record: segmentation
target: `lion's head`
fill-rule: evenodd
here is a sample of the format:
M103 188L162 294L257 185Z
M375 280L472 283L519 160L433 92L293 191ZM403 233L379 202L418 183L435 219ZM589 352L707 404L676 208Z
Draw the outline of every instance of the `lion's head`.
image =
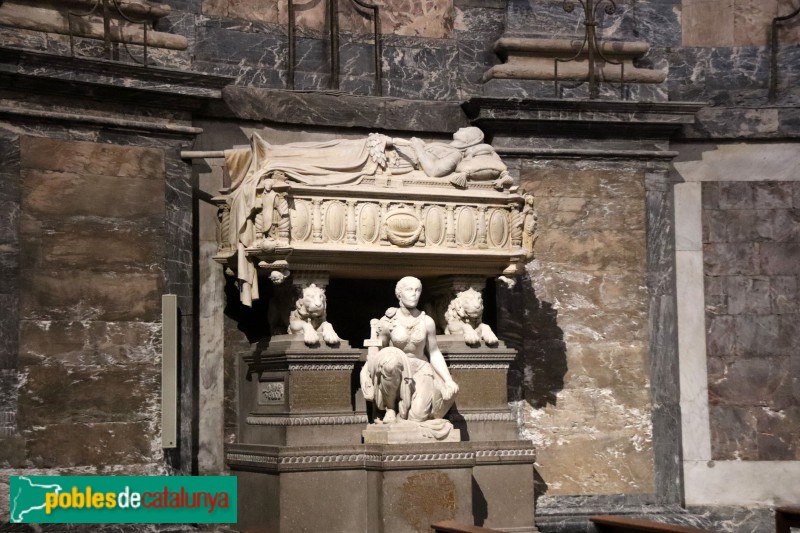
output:
M324 289L313 284L303 288L302 298L298 299L296 306L297 311L301 317L321 318L325 316L326 308L326 298Z
M463 321L472 322L476 321L480 322L484 308L481 293L472 288L459 293L455 299L450 304L451 307L450 312L454 311L456 316Z

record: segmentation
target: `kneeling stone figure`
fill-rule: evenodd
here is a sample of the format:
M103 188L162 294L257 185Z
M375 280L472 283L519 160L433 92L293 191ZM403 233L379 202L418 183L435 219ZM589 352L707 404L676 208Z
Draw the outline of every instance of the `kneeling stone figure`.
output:
M424 436L438 440L446 438L452 430L452 425L442 418L454 403L458 388L450 374L443 356L437 345L434 320L417 308L421 291L421 282L417 278L405 277L398 282L395 293L401 305L397 308L389 308L383 317L373 325L374 343L382 347L377 353L370 354L360 376L365 399L373 401L380 414L375 419L376 424L396 424L406 421L415 423L422 428Z

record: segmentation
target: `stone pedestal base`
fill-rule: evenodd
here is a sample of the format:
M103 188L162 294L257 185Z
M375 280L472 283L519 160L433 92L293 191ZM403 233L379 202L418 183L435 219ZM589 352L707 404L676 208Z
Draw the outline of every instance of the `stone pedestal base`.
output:
M302 531L324 531L334 533L413 533L430 530L430 524L447 519L490 528L518 531L534 531L533 465L535 456L531 442L505 441L391 445L362 445L327 447L287 447L237 444L227 448L227 463L238 479L238 531L259 530L283 533Z
M460 430L454 428L452 423L446 420L434 420L423 423L418 423L401 420L390 424L371 424L362 433L365 444L392 444L415 443L448 442L461 442Z
M353 410L354 398L352 383L354 370L360 358L361 351L353 348L344 340L334 348L323 344L308 348L300 335L275 335L272 339L266 352L259 356L249 355L242 360L239 406L239 440L245 443L293 446L326 445L360 442L362 429L368 420L365 410Z

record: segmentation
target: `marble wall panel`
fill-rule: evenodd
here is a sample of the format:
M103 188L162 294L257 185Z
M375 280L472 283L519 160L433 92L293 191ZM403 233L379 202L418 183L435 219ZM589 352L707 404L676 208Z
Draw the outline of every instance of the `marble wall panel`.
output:
M683 46L698 46L720 47L737 46L764 46L769 43L771 22L775 17L788 15L798 6L790 0L683 0L682 7ZM798 25L791 22L781 27L781 42L789 44L798 42Z
M427 0L423 2L408 0L377 0L374 4L379 6L381 11L381 29L384 34L427 37L432 38L451 38L453 31L455 14L452 0ZM202 9L205 15L281 24L285 26L288 21L288 6L286 2L249 0L203 0ZM327 3L321 1L295 2L296 25L302 30L318 34L325 31L327 18ZM355 33L371 33L372 22L353 7L350 2L340 2L340 27L343 31Z
M28 450L28 464L36 468L53 468L64 469L87 465L119 465L127 469L137 464L151 463L153 454L151 436L152 426L144 422L119 423L115 422L87 423L71 423L67 422L36 427L25 433ZM151 474L164 470L152 469L147 472Z
M521 353L510 372L510 396L517 398L523 437L532 439L537 446L537 471L543 479L542 492L549 496L588 494L651 494L654 490L654 464L650 384L648 297L646 274L644 173L619 165L614 171L607 166L526 160L520 168L520 187L535 194L539 233L534 252L534 261L527 266L525 279L513 289L499 289L498 332Z
M160 297L166 288L165 258L169 255L165 219L173 206L166 206L170 188L165 185L168 166L164 149L126 146L109 142L78 142L49 137L26 136L20 141L20 259L21 281L20 320L18 324L20 381L17 422L28 466L36 468L112 465L146 465L150 472L161 459L160 449L154 445L160 422ZM179 204L180 191L174 190L172 201Z
M800 400L795 393L798 344L797 283L800 270L800 229L793 182L762 181L744 182L703 182L703 228L709 393L712 456L720 460L754 460L763 461L798 460L800 443L796 437L800 418Z

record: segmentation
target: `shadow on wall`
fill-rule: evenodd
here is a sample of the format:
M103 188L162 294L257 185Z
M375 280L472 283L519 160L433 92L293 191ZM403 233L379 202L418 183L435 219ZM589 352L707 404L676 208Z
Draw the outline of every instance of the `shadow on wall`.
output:
M260 354L265 351L271 338L269 328L268 313L267 309L271 294L262 295L260 299L254 301L251 309L242 304L239 297L239 290L233 277L226 275L225 296L225 315L236 323L238 331L242 332L252 347L255 354ZM271 283L262 283L261 287L269 292Z
M510 289L499 283L497 289L497 331L508 346L518 351L517 357L509 369L507 382L509 402L524 400L537 410L548 405L556 405L558 392L564 388L564 377L567 371L566 346L563 337L563 332L557 322L558 311L550 303L539 299L529 276L525 275Z

